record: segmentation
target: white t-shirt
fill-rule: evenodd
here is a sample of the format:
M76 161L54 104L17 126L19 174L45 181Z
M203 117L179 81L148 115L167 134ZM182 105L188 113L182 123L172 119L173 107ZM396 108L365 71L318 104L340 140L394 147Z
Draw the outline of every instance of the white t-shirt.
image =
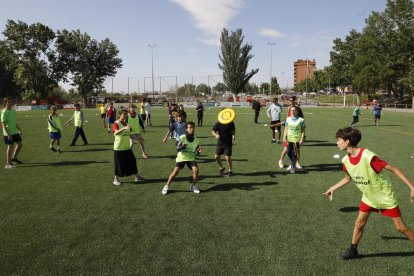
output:
M145 113L147 114L151 114L151 107L150 103L146 102L148 103L145 103Z
M271 103L268 109L267 110L267 116L271 118L271 121L275 121L280 120L280 115L282 111L282 106L279 104L277 104Z

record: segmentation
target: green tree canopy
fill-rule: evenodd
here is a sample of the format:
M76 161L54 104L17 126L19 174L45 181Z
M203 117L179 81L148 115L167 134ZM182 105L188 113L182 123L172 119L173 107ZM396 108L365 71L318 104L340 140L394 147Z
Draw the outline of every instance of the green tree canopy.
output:
M222 64L218 64L219 68L223 71L223 80L227 88L236 95L242 92L251 77L257 73L260 69L253 69L249 72L247 72L248 64L253 55L249 53L252 49L252 45L248 44L243 45L244 37L242 33L242 29L237 29L236 31L229 33L229 31L224 28L221 34L221 55L218 56Z
M94 89L99 89L103 87L103 84L107 77L115 76L117 69L122 67L122 61L118 56L119 52L117 48L109 39L105 39L100 42L93 39L86 33L82 33L78 30L74 31L63 30L57 32L57 39L55 44L56 50L56 54L51 58L55 71L62 76L65 81L68 81L68 72L71 85L76 86L85 103L88 96L92 93Z

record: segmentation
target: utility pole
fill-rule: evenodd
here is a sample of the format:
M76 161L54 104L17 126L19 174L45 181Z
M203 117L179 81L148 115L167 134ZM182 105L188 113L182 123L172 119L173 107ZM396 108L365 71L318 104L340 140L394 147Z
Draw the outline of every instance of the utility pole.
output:
M270 75L269 96L271 96L272 92L272 49L273 45L277 44L273 42L271 42L273 43L269 42L267 43L270 47Z
M154 98L154 93L155 95L154 86L154 72L153 57L153 50L155 46L156 48L156 44L148 44L148 47L152 48L151 49L151 53L152 69L152 75L151 73L152 79L152 86L153 100Z

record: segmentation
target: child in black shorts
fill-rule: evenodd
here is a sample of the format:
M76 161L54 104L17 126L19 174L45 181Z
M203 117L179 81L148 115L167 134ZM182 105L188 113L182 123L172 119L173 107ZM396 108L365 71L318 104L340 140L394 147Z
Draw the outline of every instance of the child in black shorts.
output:
M223 177L225 169L223 166L221 159L221 155L225 154L224 155L228 165L228 175L229 177L233 176L232 161L232 145L235 140L235 126L234 121L228 124L224 124L217 122L213 127L212 131L212 135L217 139L217 144L216 148L215 159L220 168L219 171L219 175Z

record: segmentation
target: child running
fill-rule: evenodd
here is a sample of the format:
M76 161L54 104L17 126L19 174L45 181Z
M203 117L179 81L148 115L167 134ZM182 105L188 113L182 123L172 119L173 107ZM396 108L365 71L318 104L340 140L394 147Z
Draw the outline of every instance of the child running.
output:
M144 124L140 116L137 116L135 109L131 106L129 109L128 117L127 119L127 123L131 126L131 130L130 145L132 149L135 140L139 142L143 158L147 159L148 158L148 154L146 153L144 143L144 139L141 134L141 128ZM145 132L145 128L142 128L144 132Z
M131 148L130 144L131 126L125 122L128 116L128 110L123 110L120 114L119 120L115 121L112 129L115 138L114 143L114 155L115 173L113 184L117 186L121 185L120 178L126 176L135 175L134 182L142 182L142 178L138 175L138 171L135 157Z
M51 110L51 114L49 114L48 119L48 127L50 134L51 141L50 142L50 150L54 152L58 152L61 153L61 148L60 143L62 127L59 117L57 113L57 107L52 105ZM54 145L56 141L57 149L54 148Z
M410 188L410 193L411 201L414 201L414 185L403 173L399 168L390 165L385 161L381 159L374 153L367 149L357 146L361 139L361 133L357 128L347 127L337 131L336 135L338 148L342 151L347 151L348 154L342 159L343 169L346 173L345 177L336 184L327 190L324 194L332 201L334 192L353 180L357 186L363 193L359 208L359 213L356 220L352 238L351 246L336 258L342 260L354 259L359 257L357 248L366 224L371 212L380 212L383 216L390 217L393 221L396 230L404 234L414 245L414 233L411 229L407 227L402 218L395 193L391 181L387 179L383 171L384 168L392 172Z
M212 134L217 140L215 159L219 167L219 175L224 176L225 169L223 166L221 159L221 155L225 154L225 158L228 166L228 176L231 177L233 176L232 155L232 146L235 139L235 132L236 130L234 122L227 124L223 124L219 122L216 122L212 129Z
M190 186L190 190L199 195L200 191L196 184L198 177L199 172L197 163L195 160L195 155L201 153L202 149L199 145L199 139L195 137L194 133L195 127L195 122L189 121L186 126L186 133L179 137L179 141L176 148L178 152L177 155L175 168L169 177L167 183L162 190L162 194L165 195L169 192L171 184L174 179L178 174L180 170L184 168L186 164L190 170L191 169L193 174L192 177L192 185Z
M353 120L351 124L351 127L356 127L358 122L359 122L359 115L364 115L361 113L360 106L358 105L356 105L353 111Z

